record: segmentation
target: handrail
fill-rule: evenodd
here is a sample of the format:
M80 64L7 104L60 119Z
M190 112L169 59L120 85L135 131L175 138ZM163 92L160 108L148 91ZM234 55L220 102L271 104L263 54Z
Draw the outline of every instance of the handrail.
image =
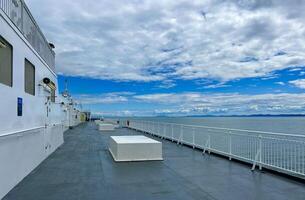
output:
M304 138L305 140L305 135L297 134L290 134L278 132L259 131L254 130L240 129L229 128L215 127L210 126L196 125L183 124L175 123L165 122L151 121L142 121L144 122L160 123L165 124L181 126L187 127L198 128L205 128L219 130L235 131L240 132L254 133L261 134L273 135L280 136L297 137ZM141 121L143 120L132 120L135 121Z
M47 126L51 127L63 125L63 123L56 123L48 125Z
M257 165L260 169L266 168L284 173L290 175L305 179L305 136L301 135L280 133L261 131L253 131L249 130L225 128L204 126L189 125L183 124L163 122L153 121L129 120L129 124L127 127L149 134L160 137L162 139L167 139L178 144L184 144L192 146L194 148L202 149L203 153L207 152L211 152L225 156L229 158L245 162L252 164L252 169L253 171Z

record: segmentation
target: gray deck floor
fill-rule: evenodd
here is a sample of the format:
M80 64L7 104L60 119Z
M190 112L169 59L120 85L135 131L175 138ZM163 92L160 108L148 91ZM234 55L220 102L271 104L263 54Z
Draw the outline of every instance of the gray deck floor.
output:
M84 200L97 199L169 199L216 199L253 200L260 199L293 200L305 200L305 184L283 177L269 173L251 172L250 167L245 165L212 155L204 155L200 152L184 146L179 146L168 141L162 140L164 161L134 162L115 163L107 149L109 136L114 135L142 134L133 130L119 129L111 133L102 133L98 131L93 123L86 123L66 132L64 136L66 142L10 192L4 199L19 200L42 200L46 199L59 200L80 199Z

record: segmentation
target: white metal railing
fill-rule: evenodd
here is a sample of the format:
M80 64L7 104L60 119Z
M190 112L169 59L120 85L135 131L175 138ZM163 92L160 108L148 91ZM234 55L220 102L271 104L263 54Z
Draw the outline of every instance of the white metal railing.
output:
M48 65L55 72L55 55L54 51L50 48L49 44L30 12L23 0L0 0L0 8L19 30L24 36L31 45Z
M137 130L164 138L168 139L179 144L186 144L196 148L202 149L203 153L210 152L226 156L231 160L232 158L252 164L252 169L253 171L257 165L261 170L263 167L298 177L305 179L305 135L295 135L280 133L257 131L246 130L203 126L199 126L151 121L130 120L128 127Z

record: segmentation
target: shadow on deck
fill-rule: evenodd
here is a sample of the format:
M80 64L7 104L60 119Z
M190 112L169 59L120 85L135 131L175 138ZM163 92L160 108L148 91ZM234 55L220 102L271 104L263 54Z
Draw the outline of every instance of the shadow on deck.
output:
M179 146L167 140L162 140L164 161L132 162L126 162L118 163L114 162L108 150L109 135L126 135L135 134L139 135L142 133L127 129L118 129L114 132L102 133L98 131L96 125L92 123L86 123L64 133L65 143L10 192L4 199L20 200L35 199L43 200L52 199L56 200L83 199L89 200L94 199L176 199L223 199L227 200L245 199L250 200L273 199L280 200L285 199L304 200L305 194L305 185L294 180L269 173L262 173L258 171L252 172L248 166L212 155L204 155L200 152L184 146Z

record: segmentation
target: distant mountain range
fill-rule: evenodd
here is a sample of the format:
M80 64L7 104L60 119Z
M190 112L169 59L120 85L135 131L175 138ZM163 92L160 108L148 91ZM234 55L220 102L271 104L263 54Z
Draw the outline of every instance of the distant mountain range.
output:
M249 115L190 115L184 117L305 117L305 114L253 114Z

